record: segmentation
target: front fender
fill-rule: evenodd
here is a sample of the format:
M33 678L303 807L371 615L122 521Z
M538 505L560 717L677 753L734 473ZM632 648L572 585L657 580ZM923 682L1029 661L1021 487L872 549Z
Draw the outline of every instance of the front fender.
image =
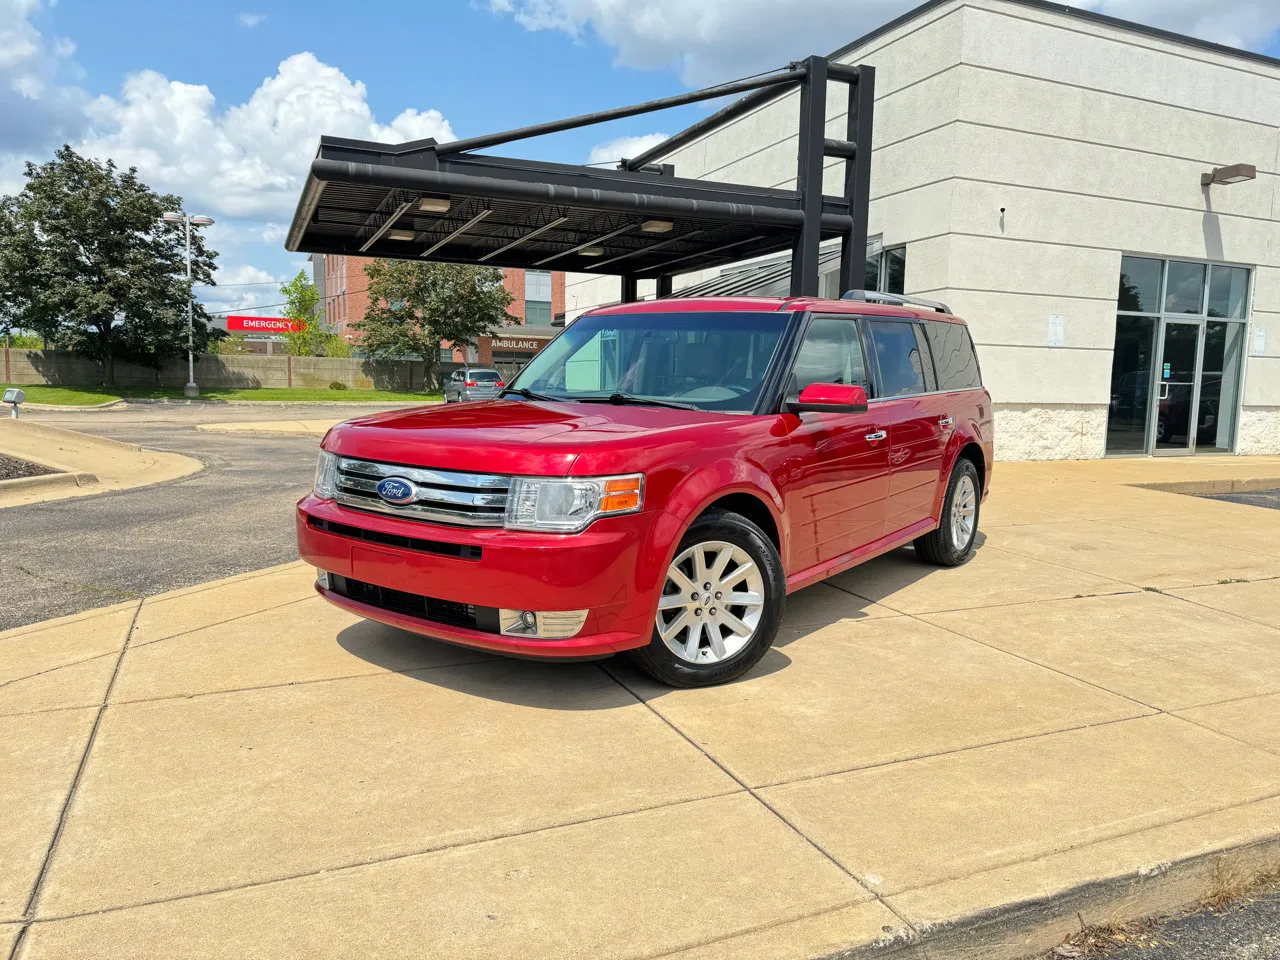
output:
M778 532L780 553L785 560L789 551L789 531L783 499L771 477L757 464L744 460L734 460L706 465L683 477L671 490L662 509L664 514L656 523L653 536L655 549L660 549L665 559L663 571L674 556L676 548L687 530L704 511L719 499L734 494L746 494L759 501L768 511Z

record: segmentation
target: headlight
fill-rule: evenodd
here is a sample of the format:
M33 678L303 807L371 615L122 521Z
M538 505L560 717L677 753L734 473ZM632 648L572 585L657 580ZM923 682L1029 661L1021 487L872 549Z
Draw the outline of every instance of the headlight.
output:
M336 496L337 488L337 472L338 456L322 451L319 456L316 469L313 490L315 496L322 499L332 499Z
M580 532L598 517L633 513L641 510L643 499L643 473L622 476L591 478L514 478L509 493L505 521L506 528L571 533Z

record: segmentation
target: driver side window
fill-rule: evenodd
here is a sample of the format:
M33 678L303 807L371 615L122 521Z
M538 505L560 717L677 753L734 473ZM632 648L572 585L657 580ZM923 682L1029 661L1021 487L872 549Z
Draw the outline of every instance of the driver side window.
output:
M869 392L862 342L855 318L816 317L812 320L803 340L794 364L788 395L795 396L812 383L835 383L860 385Z

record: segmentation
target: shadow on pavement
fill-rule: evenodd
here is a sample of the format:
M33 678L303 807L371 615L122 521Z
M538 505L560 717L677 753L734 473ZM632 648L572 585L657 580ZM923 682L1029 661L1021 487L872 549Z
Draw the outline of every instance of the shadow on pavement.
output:
M667 692L639 670L625 653L598 660L573 662L514 658L456 646L372 621L360 621L337 634L338 645L356 657L387 670L403 674L420 681L475 696L544 709L569 710L615 709L634 702L632 690L647 700ZM912 550L904 548L838 575L848 579L843 590L826 580L791 595L774 647L739 681L758 678L786 669L792 661L781 649L809 634L841 622L856 622L869 618L862 611L884 597L940 569L918 562ZM858 572L863 570L870 585L855 595ZM979 532L978 547L986 540ZM840 591L837 598L825 591Z

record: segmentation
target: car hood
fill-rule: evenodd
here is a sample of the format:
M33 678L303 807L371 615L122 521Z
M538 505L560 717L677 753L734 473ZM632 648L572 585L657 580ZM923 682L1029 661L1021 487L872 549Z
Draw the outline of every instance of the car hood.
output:
M743 416L657 407L502 399L458 405L440 405L388 412L347 421L332 428L323 442L324 449L344 456L410 465L473 472L554 476L569 474L577 457L586 449L616 448L641 454L646 448L702 431L718 432L727 423L742 424ZM638 459L634 464L622 463L617 472L644 469Z

